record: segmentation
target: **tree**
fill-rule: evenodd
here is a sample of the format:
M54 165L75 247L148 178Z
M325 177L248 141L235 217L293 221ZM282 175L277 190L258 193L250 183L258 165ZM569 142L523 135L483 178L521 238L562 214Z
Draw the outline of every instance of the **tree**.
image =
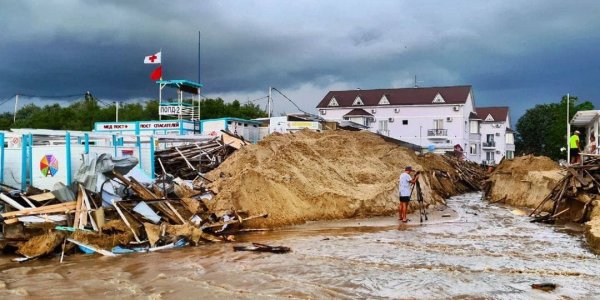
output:
M530 154L547 156L555 160L566 157L565 152L561 152L561 148L566 146L567 136L566 132L567 128L567 118L566 113L567 97L564 95L559 103L541 104L527 110L523 116L517 121L516 128L517 132L515 146L518 154ZM578 98L571 95L569 103L569 120L574 116L577 111L594 109L593 103L586 101L577 105Z
M114 104L103 107L99 106L97 100L90 96L64 107L58 104L53 104L40 107L33 104L28 104L17 111L16 123L13 123L13 115L9 113L0 114L0 130L6 130L12 128L32 128L62 130L80 130L85 131L92 130L95 122L108 122L115 121L116 113L116 108ZM237 99L231 103L226 103L220 98L215 99L206 99L201 101L201 120L228 117L250 119L267 116L266 112L261 110L259 106L251 103L241 104ZM150 100L143 103L133 103L121 104L119 111L119 121L141 121L158 120L158 100Z

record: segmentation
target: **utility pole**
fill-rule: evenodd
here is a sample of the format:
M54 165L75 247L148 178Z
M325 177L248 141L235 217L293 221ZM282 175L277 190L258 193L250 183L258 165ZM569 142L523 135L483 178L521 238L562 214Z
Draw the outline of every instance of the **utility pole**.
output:
M16 119L18 104L19 94L16 94L15 97L15 107L13 119L13 123L17 122L16 121Z
M569 115L570 97L569 93L567 93L567 103L566 101L567 107L566 111L567 113L566 117L567 123L567 137L566 135L567 143L567 163L570 164L570 146L569 142L570 138L570 128Z
M116 122L120 121L119 120L119 102L117 101L115 101L116 107Z
M268 95L268 116L270 119L271 115L271 104L272 98L271 94L272 92L272 88L270 85Z

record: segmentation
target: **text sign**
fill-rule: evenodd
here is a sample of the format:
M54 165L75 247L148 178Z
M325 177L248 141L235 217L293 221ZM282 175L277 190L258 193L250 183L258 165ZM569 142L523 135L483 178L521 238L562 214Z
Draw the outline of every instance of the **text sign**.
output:
M164 129L177 129L181 126L179 122L140 122L139 124L140 130L145 130Z
M109 124L95 124L96 130L109 131L133 130L135 130L135 124L131 123L113 123Z
M181 111L182 107L180 106L159 106L159 115L177 115L181 114Z
M306 128L314 130L316 130L320 129L319 126L320 124L317 122L297 121L295 122L288 122L288 125L289 129L302 129Z

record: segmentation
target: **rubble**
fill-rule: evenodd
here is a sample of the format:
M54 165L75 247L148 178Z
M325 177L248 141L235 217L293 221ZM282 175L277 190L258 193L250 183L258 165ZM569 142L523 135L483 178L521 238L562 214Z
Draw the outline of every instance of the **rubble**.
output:
M210 141L194 143L187 145L173 147L155 152L156 161L156 165L161 167L164 173L183 179L187 179L192 180L197 178L200 173L206 173L216 168L236 150L243 146L249 144L241 137L237 136L222 130L223 135L220 140L216 138Z
M474 164L454 158L430 154L418 155L413 151L388 142L374 133L335 131L319 133L306 130L295 133L271 135L256 145L246 146L245 140L227 134L208 142L177 146L156 153L158 179L151 180L136 173L136 158L116 159L106 154L84 157L84 163L71 186L57 185L53 191L31 189L26 193L4 189L0 196L5 209L1 215L4 228L4 242L18 248L26 260L62 251L66 256L75 252L94 253L109 256L141 252L149 252L180 247L235 240L235 235L242 231L279 227L309 221L395 214L397 207L397 179L406 164L419 171L422 202L412 201L410 209L425 209L429 206L444 205L446 197L480 188L486 174ZM286 252L286 247L255 244L240 250Z
M85 162L76 177L77 182L68 187L58 184L55 191L44 191L31 188L25 193L4 188L0 200L4 207L4 212L0 214L4 232L2 244L17 248L16 253L24 256L14 260L21 262L51 254L62 249L63 255L80 251L86 253L97 253L107 256L138 252L147 252L199 244L233 240L245 221L268 216L264 213L252 216L243 211L232 210L224 211L210 211L205 202L213 200L214 193L204 187L201 170L218 166L227 155L246 143L234 137L225 138L232 146L213 139L212 144L175 147L178 158L169 158L168 151L163 153L167 167L176 168L180 158L188 164L192 164L190 170L186 170L185 175L197 179L196 183L171 176L165 171L155 183L128 174L138 162L135 158L113 158L106 153L95 157L84 157ZM168 190L159 186L168 184L173 188ZM201 155L196 157L194 153L199 147ZM211 159L211 165L205 165L206 159Z

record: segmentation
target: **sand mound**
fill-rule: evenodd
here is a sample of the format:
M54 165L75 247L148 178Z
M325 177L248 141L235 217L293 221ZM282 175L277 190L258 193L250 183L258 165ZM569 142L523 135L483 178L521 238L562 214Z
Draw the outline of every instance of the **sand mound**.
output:
M44 255L49 254L63 241L64 234L60 232L49 232L49 233L41 235L36 236L30 239L19 247L17 253L29 257L35 257Z
M330 131L321 132L302 131L294 134L272 134L257 144L244 147L206 176L214 182L209 186L219 194L207 204L214 210L227 210L232 208L248 211L250 215L265 212L269 213L269 218L250 221L250 226L273 227L300 223L311 220L321 220L393 214L397 211L398 178L405 165L410 165L417 170L424 171L421 182L425 201L430 204L444 203L443 197L467 190L463 185L453 183L452 179L432 175L434 170L450 173L455 172L441 157L434 155L417 156L413 151L385 141L378 135L368 132Z
M133 235L130 231L112 235L93 232L77 230L73 233L71 237L75 240L88 245L93 246L100 249L110 250L116 246L121 245L128 245L133 239Z
M517 157L512 160L504 160L491 175L489 181L491 186L487 195L488 199L493 202L502 201L508 204L525 207L534 207L538 205L564 175L557 163L546 157L538 157L529 155L527 156Z

